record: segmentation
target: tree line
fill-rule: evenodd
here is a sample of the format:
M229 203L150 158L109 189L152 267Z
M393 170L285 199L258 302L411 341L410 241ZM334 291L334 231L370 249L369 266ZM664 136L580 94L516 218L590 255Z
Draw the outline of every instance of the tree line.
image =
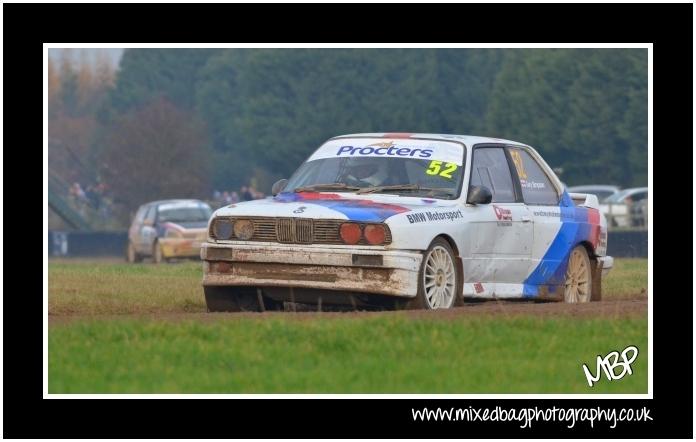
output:
M215 189L231 189L250 182L266 193L275 179L288 176L322 141L339 134L358 132L423 132L483 135L525 142L537 148L552 167L562 169L561 179L568 184L601 183L635 186L647 184L647 51L642 49L126 49L117 71L107 75L97 69L81 80L80 69L55 68L53 80L49 72L49 126L70 132L66 120L86 118L72 136L87 165L106 179L126 204L135 205L148 199L191 196L206 197ZM88 89L82 83L103 85Z

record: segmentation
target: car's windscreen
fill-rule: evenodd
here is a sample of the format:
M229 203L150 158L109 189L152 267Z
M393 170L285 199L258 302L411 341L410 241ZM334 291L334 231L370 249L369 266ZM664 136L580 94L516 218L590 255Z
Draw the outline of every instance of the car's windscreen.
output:
M164 208L160 207L158 211L158 222L195 222L208 221L213 212L209 206L186 206L184 207L176 207Z
M464 148L461 144L443 141L403 139L365 138L331 140L318 149L292 176L285 187L284 192L322 191L368 193L386 193L413 196L424 196L442 199L453 199L459 196L463 174Z

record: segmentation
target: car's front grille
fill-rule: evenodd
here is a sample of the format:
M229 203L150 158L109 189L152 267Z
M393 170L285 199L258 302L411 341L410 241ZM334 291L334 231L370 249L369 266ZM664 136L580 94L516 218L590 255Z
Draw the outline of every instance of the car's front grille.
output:
M233 222L238 219L248 219L252 221L254 226L253 237L247 241L272 242L291 244L344 244L340 237L339 232L340 225L348 221L345 220L321 219L293 218L256 217L220 217L216 219L225 219ZM385 244L391 244L391 234L388 226L384 225L386 231ZM209 234L211 238L216 239L213 221ZM357 243L361 245L368 245L364 238ZM230 240L239 240L233 236Z

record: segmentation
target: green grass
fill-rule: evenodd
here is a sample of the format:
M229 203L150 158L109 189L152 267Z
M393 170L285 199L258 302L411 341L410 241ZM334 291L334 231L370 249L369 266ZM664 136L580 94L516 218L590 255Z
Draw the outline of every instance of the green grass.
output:
M175 312L205 312L206 308L201 284L202 278L202 262L186 261L168 265L114 263L114 262L60 260L49 262L48 271L49 301L49 314L59 315L70 314L121 314Z
M153 313L205 312L205 304L201 286L202 268L200 262L185 262L172 265L130 264L100 261L49 261L49 314L79 319L52 321L49 330L49 392L54 393L647 393L647 318L590 317L463 316L446 320L396 313L359 316L314 316L301 319L281 314L246 317L223 315L203 315L206 320L90 316ZM591 389L587 384L581 365L586 362L595 372L595 357L630 345L638 346L640 353L632 375L615 382L603 379ZM647 260L618 259L610 276L604 281L604 299L634 296L647 290Z
M648 260L635 258L618 258L614 260L614 267L603 281L603 298L607 299L629 297L634 297L637 295L647 295L648 285Z
M601 320L597 319L475 318L443 321L392 316L374 317L292 320L278 317L197 322L192 321L172 322L140 320L89 321L51 327L49 337L49 392L54 393L642 393L647 392L647 323L645 319ZM633 366L634 373L616 382L603 379L591 389L587 384L581 366L586 362L595 373L595 357L635 344L642 351Z
M206 312L205 303L201 285L202 275L202 263L187 261L169 265L138 264L62 260L49 262L49 314L59 315L68 314L114 314L180 312ZM647 293L647 259L616 259L614 267L603 283L603 298L608 300L639 295Z

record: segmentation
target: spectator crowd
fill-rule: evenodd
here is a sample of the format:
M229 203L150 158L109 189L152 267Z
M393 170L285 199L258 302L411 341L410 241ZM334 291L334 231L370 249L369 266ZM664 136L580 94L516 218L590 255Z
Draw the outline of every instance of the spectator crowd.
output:
M242 186L239 191L221 191L215 190L213 193L213 199L214 201L226 204L233 204L242 201L248 201L265 198L265 194L256 190L253 186Z

